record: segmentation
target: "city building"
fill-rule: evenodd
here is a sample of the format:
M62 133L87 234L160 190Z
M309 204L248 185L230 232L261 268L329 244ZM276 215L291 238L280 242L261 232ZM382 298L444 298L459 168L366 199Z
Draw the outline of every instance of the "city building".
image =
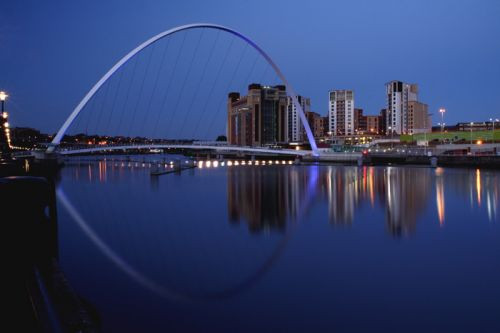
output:
M329 135L329 115L321 117L322 129L322 133L321 137L327 137L325 136Z
M310 111L306 113L306 117L308 121L310 127L312 131L315 138L320 138L324 136L325 136L324 125L324 117L321 117L318 113Z
M433 132L439 132L443 130L449 132L459 131L460 132L464 131L468 132L473 131L473 132L480 131L485 131L500 130L500 122L496 119L492 121L486 121L464 122L460 122L454 125L447 125L443 127L439 126L433 126L432 129Z
M417 101L410 101L408 104L408 134L428 133L431 132L432 122L428 112L428 105Z
M380 127L381 115L363 115L363 109L355 108L354 111L354 131L356 135L367 134L373 135L377 135L382 134L380 131Z
M352 90L334 90L329 92L329 134L335 136L348 136L354 134L354 94Z
M288 142L301 142L305 141L306 137L304 128L300 117L297 109L293 101L291 96L287 96L287 122L286 126L287 130L286 135L287 133L286 140ZM297 99L303 110L306 115L310 111L310 98L306 98L299 95Z
M418 89L418 85L405 83L400 81L391 81L386 84L387 106L387 117L386 122L387 134L411 134L411 130L409 122L409 102L417 102Z
M248 146L253 146L272 145L286 142L286 115L287 99L285 86L279 85L272 87L253 83L248 86L248 94L241 97L239 92L229 92L227 106L227 136L229 144Z
M355 134L359 133L363 133L366 129L366 118L363 114L363 109L359 108L354 108L354 132Z
M387 109L383 108L385 109L381 109L381 110L378 117L379 117L379 134L382 135L386 135L391 134L387 132L387 127L386 129L387 123Z
M364 128L364 133L369 134L380 134L380 128L379 123L380 125L380 117L381 116L369 115L365 116L366 120L366 128Z

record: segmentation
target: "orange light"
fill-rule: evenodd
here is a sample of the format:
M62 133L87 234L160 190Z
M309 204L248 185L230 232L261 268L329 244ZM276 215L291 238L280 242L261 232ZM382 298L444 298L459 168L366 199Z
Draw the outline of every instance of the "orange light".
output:
M478 140L477 143L479 145L483 144L482 140Z

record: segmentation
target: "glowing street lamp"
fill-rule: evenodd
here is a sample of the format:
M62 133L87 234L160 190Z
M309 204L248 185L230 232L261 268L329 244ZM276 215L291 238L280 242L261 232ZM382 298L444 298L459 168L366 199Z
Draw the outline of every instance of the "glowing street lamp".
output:
M10 148L11 147L10 128L9 130L8 115L6 111L5 113L5 102L8 97L8 96L4 91L0 91L1 110L1 114L4 121L3 126L4 132L8 147Z

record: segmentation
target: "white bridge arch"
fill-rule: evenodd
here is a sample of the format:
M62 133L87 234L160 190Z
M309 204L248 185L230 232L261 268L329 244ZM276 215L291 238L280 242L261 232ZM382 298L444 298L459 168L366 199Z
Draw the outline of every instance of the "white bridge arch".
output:
M291 85L288 82L278 67L273 61L257 44L247 37L239 32L227 27L221 25L206 23L196 23L179 26L158 34L147 40L128 53L109 70L92 88L80 102L63 124L52 141L46 152L53 152L60 143L67 130L93 96L107 80L113 76L113 74L137 54L144 49L159 40L175 33L186 30L202 28L206 28L224 31L234 35L241 39L254 48L268 63L274 70L285 86L288 94L291 96L294 104L299 113L300 118L305 129L312 151L315 156L319 155L316 143L312 132L304 112Z

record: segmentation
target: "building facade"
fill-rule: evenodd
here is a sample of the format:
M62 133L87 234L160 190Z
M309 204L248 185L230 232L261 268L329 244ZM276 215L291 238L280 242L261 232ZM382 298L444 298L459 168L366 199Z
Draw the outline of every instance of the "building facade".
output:
M354 134L354 92L351 90L334 90L329 92L329 135L336 136L348 136Z
M409 102L417 102L418 89L418 85L405 83L400 81L393 81L386 83L387 107L387 115L386 124L387 134L410 134L409 119Z
M301 142L305 141L306 137L305 131L298 111L293 101L291 96L287 96L287 106L286 141L289 142ZM310 99L299 95L297 99L303 110L306 115L310 110Z
M286 89L284 85L270 86L263 86L259 84L253 83L248 86L248 94L241 97L239 92L229 92L227 106L227 136L229 144L245 146L253 146L272 145L286 142L286 112L287 102Z
M428 105L417 101L410 101L408 104L408 134L429 133L432 127L431 119L428 113Z
M324 125L324 121L325 117L321 117L318 113L310 111L306 113L306 117L308 121L308 123L315 138L321 138L325 136ZM304 138L305 136L305 130L303 130L304 132Z

